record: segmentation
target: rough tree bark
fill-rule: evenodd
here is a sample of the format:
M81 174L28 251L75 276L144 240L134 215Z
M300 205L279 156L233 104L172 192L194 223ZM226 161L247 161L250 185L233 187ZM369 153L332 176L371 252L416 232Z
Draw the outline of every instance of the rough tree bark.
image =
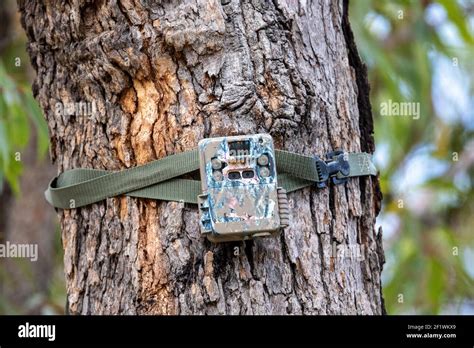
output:
M51 136L51 156L60 171L80 167L115 170L139 165L167 155L194 148L202 137L268 132L273 136L277 148L308 154L320 154L338 148L354 151L374 151L373 131L366 72L356 50L347 16L347 3L333 0L303 1L272 1L200 0L156 2L145 0L91 1L19 1L23 24L29 39L28 49L37 74L33 89L48 122ZM364 177L340 186L319 190L309 188L289 195L293 223L279 239L266 238L243 243L212 244L199 235L197 207L176 203L118 197L88 207L60 212L69 308L70 313L186 314L380 314L384 312L380 277L383 261L381 234L374 231L375 218L380 208L380 193L377 179ZM54 112L56 103L94 102L97 110L90 116L66 116ZM335 257L334 248L360 244L363 258Z

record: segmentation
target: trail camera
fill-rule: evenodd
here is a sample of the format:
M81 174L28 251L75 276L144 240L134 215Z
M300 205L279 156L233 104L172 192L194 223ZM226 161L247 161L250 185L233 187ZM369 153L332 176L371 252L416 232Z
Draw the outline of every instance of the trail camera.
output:
M275 235L284 227L288 225L288 204L285 191L278 187L274 148L272 138L264 133L255 135L238 136L204 139L199 142L200 166L203 193L198 198L201 232L214 242L241 240L249 239L253 237Z

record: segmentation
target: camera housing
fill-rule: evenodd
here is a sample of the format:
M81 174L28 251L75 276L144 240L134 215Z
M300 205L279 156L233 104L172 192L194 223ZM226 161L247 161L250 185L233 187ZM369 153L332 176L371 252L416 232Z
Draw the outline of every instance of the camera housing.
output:
M201 232L214 242L244 240L256 237L276 235L284 227L288 225L288 205L285 191L278 186L274 147L272 137L266 134L256 134L256 135L234 136L204 139L199 142L198 146L200 158L200 169L203 194L198 196Z

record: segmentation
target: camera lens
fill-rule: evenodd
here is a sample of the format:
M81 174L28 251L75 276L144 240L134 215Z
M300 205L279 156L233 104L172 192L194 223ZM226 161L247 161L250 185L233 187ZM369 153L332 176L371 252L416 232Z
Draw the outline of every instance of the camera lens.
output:
M223 175L221 171L216 170L216 171L213 172L213 176L214 180L219 181L221 181L223 179Z
M257 159L257 163L262 166L264 166L268 165L269 161L268 156L264 154L262 155Z
M251 170L246 170L248 171L243 171L242 176L242 177L246 179L250 179L254 177L254 172Z
M270 171L267 167L263 167L261 168L260 169L260 176L264 178L268 177L269 175L270 177Z
M213 158L211 161L211 163L212 169L216 170L221 169L222 165L222 162L217 158Z
M240 172L229 172L228 174L228 178L231 180L237 180L241 178Z

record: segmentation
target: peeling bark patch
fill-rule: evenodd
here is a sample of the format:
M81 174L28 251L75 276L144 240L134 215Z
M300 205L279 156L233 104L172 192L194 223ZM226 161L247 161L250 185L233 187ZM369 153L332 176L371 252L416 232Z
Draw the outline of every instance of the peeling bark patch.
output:
M155 84L151 81L145 81L141 82L135 79L134 86L137 96L137 112L133 115L131 125L131 133L132 145L137 163L139 165L152 161L155 157L153 150L152 139L153 128L158 118L158 114L157 105L160 99L158 92L155 87Z
M277 112L280 108L282 104L283 100L282 96L278 93L280 92L270 74L265 74L265 82L262 87L258 89L261 96L264 102L268 107L269 111L273 112Z
M213 253L210 251L205 254L204 259L204 276L203 283L210 302L216 302L219 298L219 291L218 286L213 274L214 273L213 262Z

